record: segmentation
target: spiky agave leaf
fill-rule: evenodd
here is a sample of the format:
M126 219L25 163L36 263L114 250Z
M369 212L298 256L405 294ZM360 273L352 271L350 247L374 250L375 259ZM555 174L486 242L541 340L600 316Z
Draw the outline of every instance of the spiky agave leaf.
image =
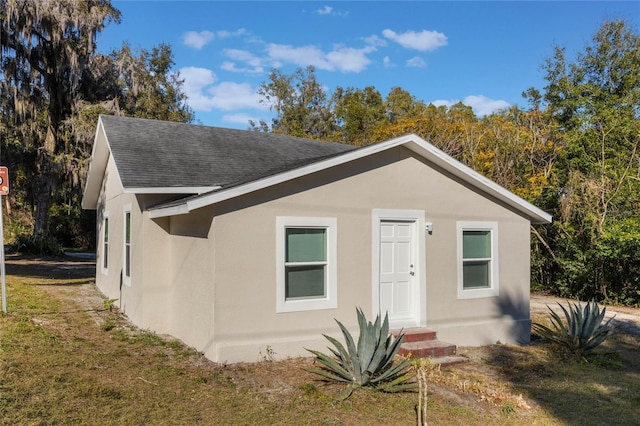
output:
M412 373L408 372L397 376L394 380L390 381L383 382L377 385L376 384L376 389L385 392L393 393L396 392L401 392L416 389L417 384L414 379L415 375Z
M351 364L350 359L350 355L341 343L336 339L330 336L323 334L323 336L333 344L336 350L329 348L336 357L340 360L343 367L347 368Z
M366 384L369 380L371 373L369 370L369 366L379 344L379 315L373 324L367 321L363 312L359 307L357 310L357 315L360 332L358 342L357 351L359 359L359 367L362 378L362 384Z
M397 392L411 389L414 385L409 380L414 376L406 371L410 365L410 360L404 360L394 365L394 358L404 337L402 333L394 340L389 333L388 314L382 322L379 314L374 322L368 322L362 310L357 307L358 322L360 333L357 346L351 334L341 322L336 320L345 340L345 346L330 336L324 336L333 344L334 348L329 348L334 358L321 352L307 349L314 355L323 368L307 370L319 375L328 380L350 383L348 387L340 394L339 399L348 398L356 387L369 386L388 392Z
M410 359L405 359L398 363L390 365L387 369L381 371L370 381L373 383L379 383L392 380L398 375L403 373L410 365Z
M359 367L360 363L359 358L357 351L357 347L351 334L346 328L340 321L336 320L344 336L349 357L349 370L353 373L354 377L354 382L358 383L362 383L362 375L361 371Z
M339 378L336 380L348 382L353 382L354 378L350 371L346 369L332 358L322 352L308 349L307 350L316 356L316 361L326 368L319 370L325 371Z
M389 361L389 344L391 341L391 337L388 333L388 316L385 312L385 317L382 325L376 330L377 340L377 346L372 358L367 367L367 371L372 375L377 371L383 370ZM379 317L378 315L376 323L379 324ZM395 355L395 353L391 356Z
M568 303L568 309L559 303L558 304L564 313L565 321L562 320L560 316L549 307L548 308L550 312L552 328L546 326L538 323L533 323L532 328L542 336L542 337L566 347L569 351L577 355L584 355L604 342L605 339L611 334L612 330L609 325L613 318L610 318L606 323L602 324L606 311L606 306L601 310L595 301L593 300L584 307L579 303Z

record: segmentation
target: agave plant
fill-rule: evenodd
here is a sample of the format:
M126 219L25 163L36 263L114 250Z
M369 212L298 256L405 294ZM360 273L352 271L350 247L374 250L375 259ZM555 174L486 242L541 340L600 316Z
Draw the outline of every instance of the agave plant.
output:
M542 337L558 344L564 347L574 354L581 356L585 355L605 341L613 331L609 324L613 318L608 319L604 324L602 324L606 311L606 307L600 308L596 302L592 300L583 308L580 303L569 303L567 308L558 303L564 313L565 323L560 315L547 306L550 312L552 328L539 323L533 323L532 328Z
M389 333L388 317L386 313L382 323L379 314L373 324L367 321L361 309L357 307L357 315L360 332L357 345L349 331L345 328L343 324L336 320L344 336L346 347L336 339L325 335L335 348L330 347L333 357L318 351L308 349L316 358L321 367L309 369L310 372L321 375L325 380L348 383L347 387L337 398L344 399L350 396L355 388L369 386L384 392L397 392L415 388L415 382L411 381L413 375L409 370L411 361L406 359L394 364L394 357L398 351L404 337L401 332L395 340Z

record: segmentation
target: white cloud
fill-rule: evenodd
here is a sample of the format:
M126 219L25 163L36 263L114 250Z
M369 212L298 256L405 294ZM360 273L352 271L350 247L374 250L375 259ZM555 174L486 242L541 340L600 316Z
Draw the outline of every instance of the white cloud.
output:
M407 60L406 65L410 67L421 68L427 67L426 66L426 62L421 58L417 56Z
M324 6L323 8L316 10L317 14L322 15L330 15L333 10L333 8L329 6Z
M264 73L265 71L263 63L263 59L259 58L249 51L236 49L226 49L222 52L233 61L224 61L221 68L227 71L235 72L256 73ZM238 67L234 61L237 61L246 63L248 67Z
M206 87L212 85L216 80L216 75L210 70L204 68L190 67L184 67L179 70L180 77L184 79L183 89L189 100L189 106L197 111L210 111L212 107L211 105L211 101L203 92Z
M246 83L222 82L214 86L217 79L214 73L210 70L204 68L186 67L179 70L181 76L184 80L183 89L188 98L189 106L196 111L210 111L214 109L227 110L225 111L247 108L263 110L267 110L269 108L259 102L260 98L250 84Z
M399 34L389 29L385 29L383 32L383 36L397 43L406 48L421 51L432 51L440 47L447 45L447 37L441 32L424 30L419 32L409 31Z
M358 73L364 70L370 64L371 60L365 55L369 51L366 49L359 49L343 47L334 50L326 55L327 59L331 65L343 72L353 72Z
M199 50L201 49L208 43L214 39L214 33L207 31L196 32L194 31L187 31L183 36L183 43L189 47Z
M389 68L394 66L389 57L390 56L385 56L383 59L383 64L385 68Z
M267 53L274 66L286 61L302 67L312 65L318 69L331 71L354 72L358 73L364 70L369 65L371 61L366 55L376 50L372 45L361 49L337 46L331 51L326 53L320 49L314 46L295 47L290 45L272 44L267 45Z
M216 32L216 35L220 38L228 38L236 36L239 36L247 34L247 30L243 28L241 28L235 31L220 30Z
M482 116L487 115L498 110L507 108L511 105L509 103L503 100L493 100L481 95L472 95L466 97L463 102L464 104L472 107L477 116Z
M234 110L248 108L264 110L268 110L268 107L260 103L260 98L256 92L249 83L223 82L211 88L207 91L212 101L212 107L217 109L226 110Z
M502 109L508 108L510 104L503 100L494 100L481 95L469 95L462 102L463 104L471 107L476 115L480 117L487 115ZM459 100L436 100L431 102L434 106L441 106L443 105L449 107L461 101Z
M372 35L364 38L363 39L367 45L375 47L387 46L387 41L381 38L376 35Z
M256 123L260 123L259 122L261 118L245 113L238 113L234 114L223 114L222 120L229 123L245 124L248 128L250 119Z

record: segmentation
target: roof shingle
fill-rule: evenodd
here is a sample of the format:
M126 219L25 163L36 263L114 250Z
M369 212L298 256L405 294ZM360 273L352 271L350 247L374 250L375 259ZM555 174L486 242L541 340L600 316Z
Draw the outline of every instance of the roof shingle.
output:
M119 171L123 186L127 188L147 188L233 186L301 166L355 149L353 146L275 134L144 119L101 115L101 118L112 154Z

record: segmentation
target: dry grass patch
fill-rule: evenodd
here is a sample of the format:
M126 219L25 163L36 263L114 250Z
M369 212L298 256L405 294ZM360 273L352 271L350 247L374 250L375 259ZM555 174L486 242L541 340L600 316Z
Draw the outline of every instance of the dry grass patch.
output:
M77 264L65 269L55 260L28 259L34 267L18 263L22 259L10 259L8 266L9 314L0 317L0 425L95 424L106 425L281 424L366 425L415 424L418 393L385 394L360 389L344 402L334 401L342 387L317 381L317 376L307 372L313 360L303 357L274 362L266 353L261 362L228 365L210 362L200 354L176 341L134 328L115 310L110 311L90 281L93 271ZM471 359L468 363L430 373L428 381L428 422L436 425L605 424L637 424L637 408L640 404L639 340L637 336L622 335L612 338L587 361L568 361L557 358L547 345L518 346L497 345L480 348L464 348L460 351Z

